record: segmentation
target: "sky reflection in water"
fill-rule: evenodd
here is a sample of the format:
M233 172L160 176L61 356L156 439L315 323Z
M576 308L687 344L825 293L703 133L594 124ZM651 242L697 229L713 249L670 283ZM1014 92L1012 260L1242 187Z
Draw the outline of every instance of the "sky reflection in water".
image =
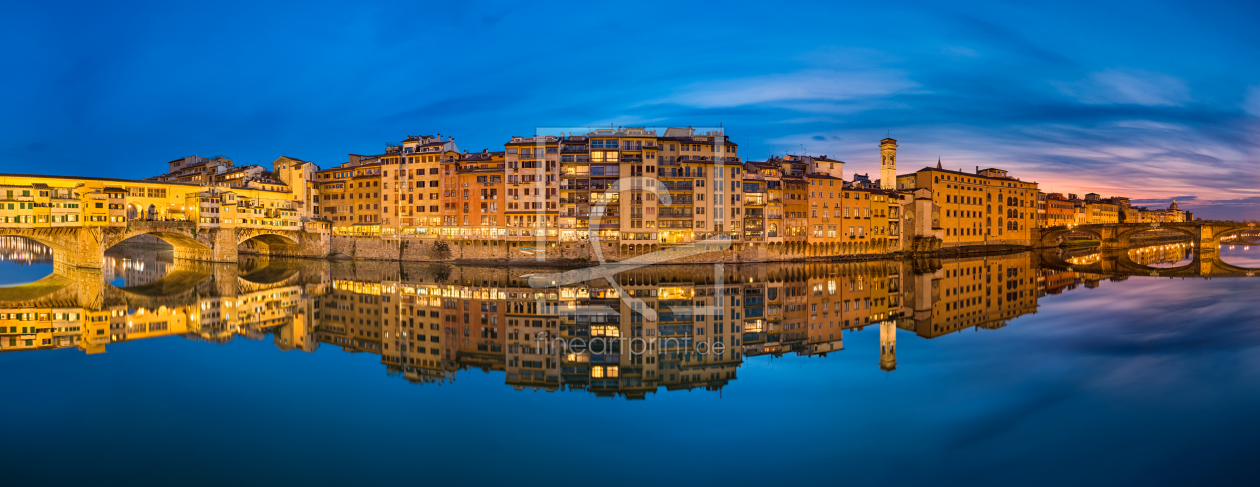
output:
M503 371L461 370L450 383L418 385L385 372L379 354L346 352L328 343L311 353L278 350L271 339L238 339L219 345L172 337L109 344L107 353L87 356L76 348L0 354L0 372L7 391L0 399L0 417L7 418L0 456L8 460L14 485L40 481L217 484L488 483L737 484L783 481L836 484L1195 484L1243 478L1257 450L1260 362L1257 357L1260 279L1173 279L1136 276L1117 281L1092 279L1038 299L1035 314L1025 314L996 329L966 329L927 340L900 329L896 371L879 370L879 326L844 331L843 351L817 356L747 357L722 391L658 391L642 401L600 398L586 391L546 393L509 388ZM1258 261L1255 249L1230 260L1235 265Z

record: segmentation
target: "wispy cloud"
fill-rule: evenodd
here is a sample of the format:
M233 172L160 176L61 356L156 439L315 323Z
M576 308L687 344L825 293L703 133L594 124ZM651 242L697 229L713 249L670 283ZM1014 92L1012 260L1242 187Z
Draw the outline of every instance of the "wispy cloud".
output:
M962 46L946 46L942 49L942 53L950 56L959 57L979 57L980 54L974 49Z
M1140 70L1122 69L1112 69L1090 74L1086 79L1072 83L1056 83L1059 89L1064 93L1088 104L1130 104L1148 106L1180 106L1191 100L1189 89L1183 81L1174 77Z
M1011 27L1005 22L999 23L968 15L957 15L954 22L959 29L959 34L966 37L1001 50L1020 58L1034 60L1048 65L1064 67L1075 64L1072 60L1058 53L1043 47L1043 43L1030 40L1019 30Z
M1142 199L1136 199L1131 201L1132 204L1142 205L1151 204L1170 204L1174 199L1181 203L1198 200L1198 197L1194 195L1183 195L1181 196L1176 196L1168 198Z
M839 112L863 110L874 106L885 96L915 92L920 86L898 70L873 69L851 71L819 70L694 83L686 86L669 96L649 101L644 104L674 104L699 108L721 108L760 105L791 108L795 110L810 112Z
M1243 107L1244 111L1250 115L1257 117L1260 117L1260 86L1250 86L1245 95Z

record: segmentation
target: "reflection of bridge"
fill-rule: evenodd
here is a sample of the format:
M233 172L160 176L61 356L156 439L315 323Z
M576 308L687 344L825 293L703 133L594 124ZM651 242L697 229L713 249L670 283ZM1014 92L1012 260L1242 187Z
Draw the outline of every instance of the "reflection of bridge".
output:
M1129 254L1129 249L1119 250L1100 250L1096 258L1083 263L1071 263L1063 257L1058 249L1043 249L1039 254L1041 265L1045 267L1076 272L1111 275L1133 275L1167 277L1189 277L1200 278L1223 277L1253 277L1260 274L1260 269L1250 269L1232 265L1221 260L1218 252L1202 252L1198 249L1193 251L1189 264L1168 268L1160 268L1148 266L1134 261Z
M299 284L311 279L322 280L319 272L302 273L305 263L299 262L275 263L247 272L236 264L204 262L181 259L176 261L170 272L160 279L143 285L119 288L105 283L101 269L71 267L54 262L54 273L39 280L25 285L0 288L0 304L9 307L62 307L98 309L114 306L154 309L195 304L199 298L210 296L229 297Z
M1178 232L1189 236L1196 247L1204 253L1218 252L1221 239L1230 236L1238 236L1244 239L1250 239L1257 230L1255 222L1244 223L1221 221L1201 221L1181 223L1139 223L1117 224L1097 224L1046 228L1041 230L1039 239L1034 239L1037 247L1056 247L1064 236L1074 232L1081 232L1095 236L1100 242L1100 250L1117 250L1131 248L1130 239L1138 234L1151 231L1166 230Z
M101 268L104 252L118 243L140 235L151 235L170 243L174 248L174 255L177 260L187 260L236 263L239 249L243 247L249 252L278 256L305 257L323 257L327 255L329 243L328 234L291 229L278 229L247 227L225 228L209 227L186 221L159 221L133 220L123 225L91 226L30 227L13 224L0 224L0 235L22 236L52 248L54 262L72 267Z

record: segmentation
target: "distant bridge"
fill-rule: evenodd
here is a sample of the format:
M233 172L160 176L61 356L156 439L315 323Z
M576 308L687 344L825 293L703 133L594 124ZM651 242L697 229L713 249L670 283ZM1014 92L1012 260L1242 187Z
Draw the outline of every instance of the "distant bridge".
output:
M1095 236L1100 242L1100 250L1116 250L1127 249L1131 247L1130 239L1141 233L1156 230L1168 230L1178 232L1190 237L1196 248L1204 253L1217 252L1222 238L1236 236L1245 241L1253 239L1256 232L1260 230L1255 222L1198 221L1181 223L1153 223L1095 224L1072 226L1051 227L1040 230L1040 237L1034 240L1034 247L1057 247L1065 236L1074 232L1081 232Z

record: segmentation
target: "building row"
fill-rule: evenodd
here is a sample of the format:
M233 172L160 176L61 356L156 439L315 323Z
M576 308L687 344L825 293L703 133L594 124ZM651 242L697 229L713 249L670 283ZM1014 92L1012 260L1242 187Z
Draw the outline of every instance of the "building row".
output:
M595 242L661 247L719 240L740 245L809 244L874 253L926 248L992 244L1027 245L1039 227L1108 223L1187 221L1193 217L1176 206L1155 210L1133 207L1127 198L1046 194L1034 182L1022 180L1001 169L951 170L938 164L906 173L897 172L897 140L880 140L880 179L872 180L863 173L846 180L843 161L824 156L786 155L758 161L741 158L739 146L720 130L669 128L662 133L642 127L623 127L554 135L516 136L505 141L501 150L461 151L451 136L410 136L375 155L350 154L347 162L324 170L311 162L283 155L268 168L236 165L229 158L189 156L168 162L168 173L141 181L0 175L0 216L6 224L23 226L123 225L131 219L193 220L208 226L277 226L331 231L334 235L392 239L420 238L521 243L532 246Z
M1048 193L1045 197L1046 226L1070 226L1090 224L1127 223L1173 223L1193 221L1193 213L1180 210L1179 206L1174 198L1168 208L1154 209L1132 206L1130 198L1115 196L1105 199L1096 193L1087 193L1083 199L1074 194Z
M524 241L540 244L599 241L625 243L688 244L716 239L753 245L782 243L847 244L874 253L908 249L915 240L932 240L943 246L1029 243L1031 229L1045 226L1148 221L1183 221L1190 216L1176 207L1154 211L1129 206L1127 198L1074 200L1071 221L1060 218L1059 195L1040 192L1037 183L1021 180L996 167L967 172L931 167L898 175L896 139L880 140L881 178L873 181L864 174L845 180L844 162L824 156L788 155L755 162L742 158L737 144L722 132L669 127L663 134L638 126L508 139L501 150L461 151L449 136L411 136L376 156L353 155L339 167L315 171L313 216L330 219L334 234L395 239L419 237L467 240Z

